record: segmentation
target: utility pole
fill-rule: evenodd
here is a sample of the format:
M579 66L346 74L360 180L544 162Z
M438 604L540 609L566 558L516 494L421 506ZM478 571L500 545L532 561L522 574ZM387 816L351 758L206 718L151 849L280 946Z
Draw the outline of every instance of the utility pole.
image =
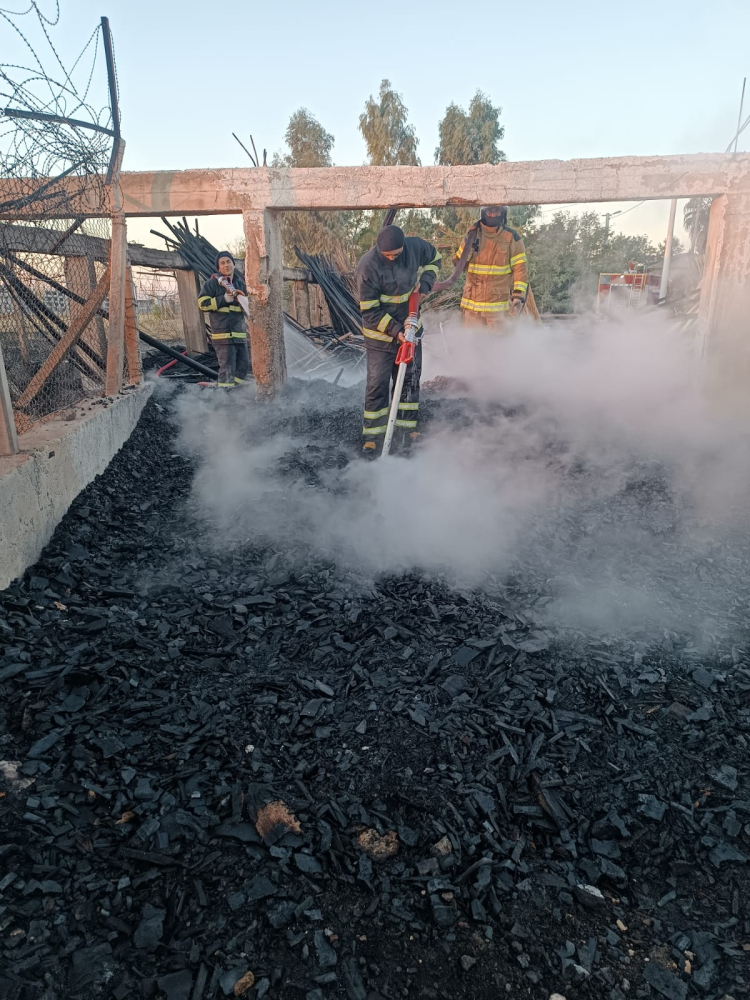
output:
M605 220L605 233L604 242L606 246L608 243L610 227L610 218L618 215L622 214L622 210L619 210L615 212L602 213Z
M670 209L667 238L666 238L664 259L659 292L658 304L662 305L666 302L670 269L674 226L676 213L677 199L672 199Z

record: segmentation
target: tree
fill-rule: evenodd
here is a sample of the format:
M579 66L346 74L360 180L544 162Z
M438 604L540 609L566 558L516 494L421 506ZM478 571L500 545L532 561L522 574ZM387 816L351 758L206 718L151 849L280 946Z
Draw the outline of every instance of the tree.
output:
M285 265L298 266L299 262L294 251L294 245L309 253L321 253L331 256L343 270L348 267L351 257L349 231L352 225L352 213L307 211L285 212L282 218L282 255ZM329 167L333 165L332 150L335 140L308 109L301 107L292 115L285 132L285 138L289 152L285 154L275 153L273 160L273 167Z
M385 79L381 82L378 101L371 95L365 105L365 110L359 119L359 128L366 142L370 164L381 166L408 165L421 165L416 152L418 143L414 126L407 124L408 111L399 94L394 91L389 80Z
M632 236L610 232L607 237L606 227L598 213L590 212L575 216L567 212L556 212L551 221L531 224L525 238L529 262L530 281L540 312L568 313L573 311L579 301L588 307L596 291L598 275L602 273L623 273L631 261L641 265L658 267L663 260L664 244L655 247L646 235ZM673 254L681 252L679 240L673 239Z
M685 229L691 234L691 243L690 252L702 253L705 249L712 198L692 198L685 204L683 215Z
M504 138L504 127L500 125L499 119L502 110L500 106L494 106L486 95L478 89L470 103L468 113L454 102L449 105L439 126L439 144L435 151L435 162L441 165L476 164L483 163L496 164L506 159L504 152L498 148L498 142Z
M326 131L308 109L301 107L291 117L285 133L285 139L290 152L281 159L284 165L292 167L327 167L333 165L331 153L334 143L334 136Z

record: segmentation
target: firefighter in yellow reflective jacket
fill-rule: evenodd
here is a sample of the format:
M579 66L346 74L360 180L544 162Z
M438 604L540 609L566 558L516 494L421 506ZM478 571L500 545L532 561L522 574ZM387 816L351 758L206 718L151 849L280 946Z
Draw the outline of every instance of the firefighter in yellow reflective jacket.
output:
M247 339L248 334L243 311L235 296L219 282L219 276L230 282L235 291L247 296L247 290L244 280L235 270L235 259L229 251L222 251L217 255L216 262L217 273L207 280L199 291L198 308L209 315L211 342L219 362L219 368L217 386L221 388L233 388L246 382L250 364Z
M511 327L506 321L510 317L518 316L524 310L538 320L538 313L529 289L527 258L523 241L518 233L507 226L507 206L482 208L480 223L467 235L475 244L469 256L464 290L460 305L464 322L471 325L496 327L497 332L507 333ZM456 255L459 259L466 245L463 240Z

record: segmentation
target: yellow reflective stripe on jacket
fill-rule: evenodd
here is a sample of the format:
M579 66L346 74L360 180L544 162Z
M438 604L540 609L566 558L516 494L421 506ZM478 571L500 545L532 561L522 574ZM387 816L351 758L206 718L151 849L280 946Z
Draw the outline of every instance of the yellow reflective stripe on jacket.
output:
M511 274L511 266L490 265L476 264L473 263L468 265L468 272L470 273L484 275L507 275Z
M369 420L377 418L388 414L390 408L386 407L376 411L364 411L363 417Z
M507 300L499 302L480 302L466 298L461 298L460 308L478 312L500 312L509 310L509 303Z
M224 313L233 312L237 312L242 313L243 311L240 306L227 306L217 309L216 311Z
M377 327L378 332L384 333L389 324L393 318L390 314L386 313L381 319Z
M419 406L419 402L400 402L398 408L400 410L418 410Z
M515 265L522 262L527 262L526 252L521 253L510 258L510 262L511 266Z
M528 287L528 283L521 281L515 281L514 284L514 291L519 291L523 293L527 291Z
M442 260L442 256L439 251L436 251L435 255L430 263L423 267L423 273L428 271L432 271L436 274L438 273L440 268L440 264Z
M363 335L368 338L389 343L393 341L393 337L375 330L368 329L363 327Z
M378 299L371 300L361 301L359 303L360 310L364 311L375 308L380 304L380 300Z
M233 335L231 332L211 332L210 335L212 340L218 340L231 339Z
M381 295L380 300L381 303L396 304L402 304L408 301L414 289L402 295L396 296Z
M217 300L215 297L207 296L203 296L198 299L198 306L201 311L217 311Z
M465 245L465 239L462 239L458 248L454 256L454 259L459 259L464 251Z

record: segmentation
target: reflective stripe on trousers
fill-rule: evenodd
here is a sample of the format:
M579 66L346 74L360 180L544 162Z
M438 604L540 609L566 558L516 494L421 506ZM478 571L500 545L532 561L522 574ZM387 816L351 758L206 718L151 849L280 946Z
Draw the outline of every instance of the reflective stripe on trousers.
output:
M247 341L238 339L217 341L213 339L212 344L219 362L218 385L224 387L231 387L247 378L250 362Z
M365 405L362 434L365 441L381 441L387 427L392 387L395 383L399 371L395 363L396 351L367 350L367 376ZM422 346L420 341L416 349L415 360L407 368L395 427L411 432L417 427L422 356Z

